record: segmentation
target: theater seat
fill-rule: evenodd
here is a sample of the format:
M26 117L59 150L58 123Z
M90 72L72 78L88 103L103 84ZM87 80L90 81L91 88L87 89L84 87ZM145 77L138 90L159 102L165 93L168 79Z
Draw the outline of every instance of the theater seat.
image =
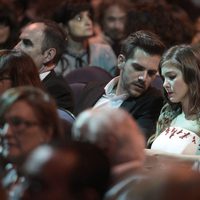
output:
M113 78L108 72L101 68L99 67L94 66L90 67L85 67L78 69L75 70L71 72L64 77L65 79L68 83L72 90L74 97L75 105L77 105L77 101L79 100L81 93L84 87L88 82L99 81L106 81L108 82Z
M85 67L78 69L75 70L71 72L64 77L65 79L69 84L74 83L87 83L91 81L96 81L101 80L108 81L112 79L112 77L108 72L103 69L99 67L93 66L89 66L91 67Z

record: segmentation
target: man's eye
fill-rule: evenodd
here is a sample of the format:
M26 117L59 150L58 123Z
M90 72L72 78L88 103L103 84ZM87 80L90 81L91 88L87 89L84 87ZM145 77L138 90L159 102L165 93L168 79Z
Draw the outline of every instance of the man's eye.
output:
M25 46L31 46L32 44L30 40L24 39L22 41Z
M137 71L145 71L143 70L145 69L140 66L136 66L138 65L134 66L134 69Z

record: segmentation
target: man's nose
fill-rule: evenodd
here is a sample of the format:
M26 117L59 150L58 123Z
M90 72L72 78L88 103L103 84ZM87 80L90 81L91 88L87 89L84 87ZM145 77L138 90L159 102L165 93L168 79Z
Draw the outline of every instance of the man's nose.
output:
M18 42L14 47L13 49L18 50L20 49L20 42Z
M120 20L115 20L114 25L116 28L121 29L122 27L122 22L121 24Z
M143 71L145 72L141 73L138 79L139 81L143 82L147 79L148 73L147 75L147 71Z

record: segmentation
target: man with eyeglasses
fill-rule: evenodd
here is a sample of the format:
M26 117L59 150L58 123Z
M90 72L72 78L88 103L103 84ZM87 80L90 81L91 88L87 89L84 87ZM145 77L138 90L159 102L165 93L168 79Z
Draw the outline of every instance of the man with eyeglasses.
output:
M121 51L118 57L118 67L120 71L120 75L114 78L108 83L103 82L86 84L76 110L76 114L77 114L89 107L97 108L106 107L117 108L121 107L129 112L137 122L144 132L147 140L153 132L154 134L157 119L159 115L162 104L162 97L159 91L151 86L151 84L156 77L161 56L165 48L164 44L160 40L158 36L153 33L146 31L137 31L136 33L130 34L122 44Z

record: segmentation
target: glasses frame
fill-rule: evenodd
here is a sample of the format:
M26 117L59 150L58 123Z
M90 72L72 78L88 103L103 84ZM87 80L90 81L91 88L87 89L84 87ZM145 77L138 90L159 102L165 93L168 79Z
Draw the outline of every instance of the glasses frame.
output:
M12 116L14 117L10 117L4 120L4 121L1 125L1 132L6 130L5 129L6 125L12 128L13 131L17 132L21 132L25 130L34 126L38 126L40 125L39 123L35 121L27 120L17 116Z

